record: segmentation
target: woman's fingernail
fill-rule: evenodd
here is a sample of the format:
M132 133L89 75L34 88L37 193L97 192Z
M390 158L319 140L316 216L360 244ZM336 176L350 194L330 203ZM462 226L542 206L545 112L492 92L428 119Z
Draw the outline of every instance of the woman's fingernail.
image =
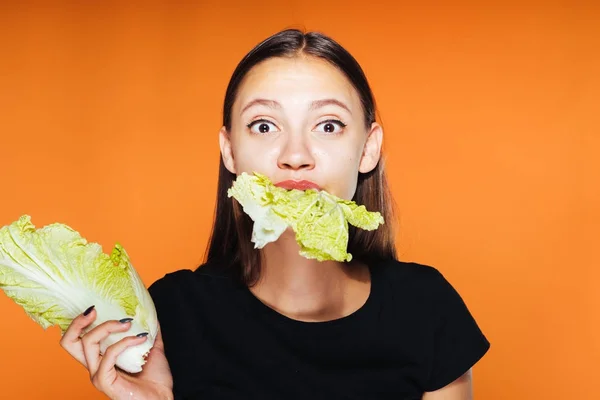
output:
M94 308L96 306L92 305L83 312L83 316L87 316Z
M144 337L148 335L148 332L145 332L141 333L136 335L136 336L142 338L140 337Z
M130 322L134 319L132 318L124 318L118 321L121 323L125 323Z

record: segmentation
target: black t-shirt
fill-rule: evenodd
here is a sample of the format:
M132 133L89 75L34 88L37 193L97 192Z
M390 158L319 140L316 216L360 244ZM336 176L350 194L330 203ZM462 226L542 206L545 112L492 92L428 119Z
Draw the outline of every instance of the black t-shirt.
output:
M445 278L434 267L396 261L389 261L369 266L371 273L371 292L365 304L349 316L326 322L302 322L287 317L266 306L245 286L233 279L217 265L206 264L195 271L183 270L168 274L151 285L149 291L155 303L165 346L165 352L173 375L175 399L362 399L420 399L425 391L432 391L443 387L462 375L486 353L490 345L459 295Z

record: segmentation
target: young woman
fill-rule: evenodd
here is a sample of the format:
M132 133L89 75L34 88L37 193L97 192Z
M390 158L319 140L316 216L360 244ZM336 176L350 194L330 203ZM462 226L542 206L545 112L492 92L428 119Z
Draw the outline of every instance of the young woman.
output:
M383 132L375 117L375 102L365 76L356 60L336 42L322 34L285 30L265 40L248 53L235 69L225 95L220 142L221 158L215 219L205 264L196 270L182 270L168 274L149 288L157 310L161 330L142 372L133 377L115 368L115 359L126 347L142 343L146 337L131 336L110 347L103 356L99 356L99 342L112 332L129 330L130 322L108 321L82 336L82 330L96 318L93 306L73 321L60 344L89 370L93 385L113 399L382 399L471 400L471 368L488 350L489 344L456 291L434 267L397 261L392 228L394 224L381 154ZM267 176L283 188L317 188L381 212L387 222L376 231L351 230L348 250L353 256L353 262L317 261L301 257L293 231L287 230L278 240L256 251L250 239L252 223L236 201L227 197L227 190L240 173L257 171Z

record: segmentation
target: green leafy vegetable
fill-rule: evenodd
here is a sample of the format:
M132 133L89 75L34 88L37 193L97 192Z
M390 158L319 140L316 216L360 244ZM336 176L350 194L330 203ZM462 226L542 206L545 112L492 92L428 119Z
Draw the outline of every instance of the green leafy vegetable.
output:
M380 213L367 211L365 207L354 202L341 199L322 190L289 190L275 186L266 176L256 172L252 175L245 173L240 174L228 192L228 196L236 199L253 221L252 241L256 248L263 248L266 244L276 241L289 226L294 230L300 249L300 254L308 259L347 261L352 260L352 255L347 252L348 238L348 224L367 230L376 230L384 221Z
M118 357L117 366L129 372L140 372L145 361L145 357L153 345L158 329L157 317L153 301L139 276L132 266L125 250L117 243L110 255L103 253L100 245L88 242L75 231L66 225L55 223L36 230L27 214L18 220L0 229L0 288L12 299L23 308L30 317L45 329L51 326L58 325L63 333L74 318L91 305L96 305L97 318L87 331L108 320L117 320L127 317L133 318L130 331L112 334L101 343L100 349L103 354L107 347L125 337L148 331L148 339L140 345L128 348Z

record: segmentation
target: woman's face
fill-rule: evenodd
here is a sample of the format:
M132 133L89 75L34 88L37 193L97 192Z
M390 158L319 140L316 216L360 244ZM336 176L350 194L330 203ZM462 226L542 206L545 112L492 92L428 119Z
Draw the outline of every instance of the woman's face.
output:
M232 110L231 131L221 128L220 141L223 160L229 171L236 174L258 172L267 176L275 183L287 188L305 189L313 185L339 197L350 200L354 196L359 172L365 173L375 168L380 156L382 133L381 127L375 122L368 130L365 125L364 114L358 94L344 74L325 61L311 57L271 58L255 66L246 76L240 86Z

